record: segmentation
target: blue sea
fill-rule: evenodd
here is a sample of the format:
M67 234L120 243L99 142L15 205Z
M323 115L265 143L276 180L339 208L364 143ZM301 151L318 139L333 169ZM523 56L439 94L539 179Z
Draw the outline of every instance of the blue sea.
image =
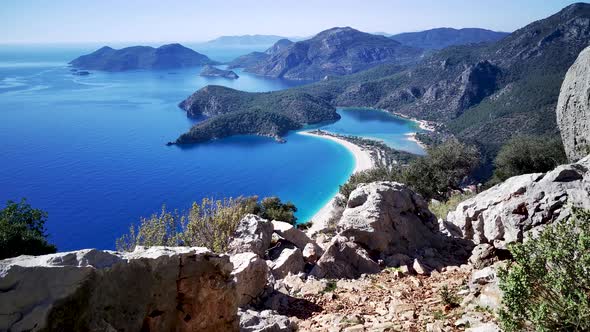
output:
M350 175L354 167L354 158L348 150L332 141L290 133L284 145L270 139L250 136L235 137L189 147L165 146L166 142L174 140L194 123L176 105L196 90L208 84L216 84L247 91L274 91L306 83L264 78L239 71L240 79L205 78L198 76L200 68L160 71L138 71L119 73L92 72L90 76L80 77L71 74L67 61L96 49L98 45L62 46L37 45L33 46L0 46L0 201L27 199L32 206L49 212L47 226L51 241L62 251L83 248L113 249L116 238L127 232L130 224L161 210L163 204L172 209L187 209L193 201L199 201L204 197L219 198L244 195L275 196L297 204L299 221L305 221L315 214L337 191ZM407 140L406 134L419 130L414 122L398 118L382 111L361 109L341 109L342 120L320 127L336 132L380 139L392 146L419 153L423 151L416 144ZM200 50L214 59L225 61L253 50L205 50Z

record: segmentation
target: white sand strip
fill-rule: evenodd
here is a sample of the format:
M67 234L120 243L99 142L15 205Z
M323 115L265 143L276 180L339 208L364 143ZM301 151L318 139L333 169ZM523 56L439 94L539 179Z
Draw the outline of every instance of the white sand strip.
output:
M317 137L334 141L340 144L349 150L354 155L355 161L355 167L352 173L355 173L375 167L375 164L369 152L361 147L346 140L329 135L321 135L310 132L299 132L297 134ZM331 200L318 211L310 220L312 224L308 232L309 234L313 234L324 227L325 223L327 223L332 216L334 208L335 195Z

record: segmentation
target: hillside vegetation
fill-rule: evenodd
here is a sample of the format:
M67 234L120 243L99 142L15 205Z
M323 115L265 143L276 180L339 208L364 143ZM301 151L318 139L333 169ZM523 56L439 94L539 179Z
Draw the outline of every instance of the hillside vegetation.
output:
M495 43L449 47L427 57L415 66L406 66L394 63L389 63L354 74L340 77L332 77L316 83L281 92L269 93L278 95L291 94L309 99L314 97L333 106L376 107L407 116L441 123L443 133L448 133L469 144L475 144L480 148L485 165L489 166L502 145L516 135L542 135L556 138L558 134L554 112L564 75L582 49L590 43L590 5L579 3L567 7L553 16L530 24ZM278 109L277 99L266 95L260 109ZM227 96L210 94L208 100L223 103ZM241 96L245 100L251 97Z
M197 117L208 116L209 118L192 127L190 131L180 136L175 143L179 144L196 143L229 136L251 134L272 137L278 140L290 130L300 129L303 125L339 119L336 109L324 100L301 91L295 90L289 90L272 93L249 93L219 86L208 86L198 91L180 104L180 107L186 110L189 117Z

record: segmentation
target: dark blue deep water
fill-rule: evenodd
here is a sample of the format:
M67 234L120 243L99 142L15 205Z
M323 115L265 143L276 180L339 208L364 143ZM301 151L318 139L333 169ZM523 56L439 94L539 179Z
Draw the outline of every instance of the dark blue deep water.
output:
M333 142L292 133L286 137L287 144L279 144L269 139L256 137L236 137L184 148L164 146L190 127L192 123L176 105L188 95L207 84L218 84L248 91L268 91L282 89L301 83L267 79L240 72L239 80L211 79L199 77L199 68L164 71L140 71L121 73L94 73L85 77L73 76L66 65L68 61L97 47L0 47L0 202L26 197L31 205L49 212L48 229L51 241L62 251L86 247L113 248L115 239L128 230L129 224L160 210L164 203L170 208L187 209L193 201L206 197L218 198L243 195L277 196L294 202L299 207L298 216L301 221L308 219L334 195L339 185L345 182L354 167L354 160L348 150ZM361 110L340 110L344 119L325 127L334 131L379 138L394 146L400 146L407 150L420 152L416 145L407 141L404 135L415 130L415 124L379 111Z

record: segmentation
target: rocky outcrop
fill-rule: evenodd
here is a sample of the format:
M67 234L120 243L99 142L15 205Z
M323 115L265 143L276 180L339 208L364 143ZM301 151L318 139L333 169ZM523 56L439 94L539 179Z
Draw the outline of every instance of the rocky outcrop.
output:
M240 220L233 235L232 239L229 245L229 250L232 254L251 252L256 254L263 259L266 251L270 246L273 230L272 223L256 215L248 214Z
M7 331L161 331L234 331L238 329L236 286L231 276L232 266L228 256L215 254L205 248L181 247L177 248L161 247L144 248L139 247L132 253L121 253L108 251L86 250L53 254L35 257L23 256L0 261L0 330Z
M505 249L507 244L517 241L522 241L528 237L541 231L546 225L569 216L571 207L590 208L590 156L574 164L563 165L547 173L529 174L513 177L459 204L457 208L448 214L447 225L449 232L455 235L472 241L476 244L488 243L498 249Z
M230 260L233 265L232 276L233 274L236 284L236 288L238 299L238 305L241 307L246 306L263 295L266 288L269 271L266 261L253 253L241 253L230 256Z
M236 79L240 77L233 71L229 70L224 70L214 67L210 65L205 65L207 66L204 66L199 75L205 77L219 77L231 79Z
M424 247L435 247L440 245L440 238L436 218L428 209L427 203L418 195L402 184L390 182L375 182L360 186L350 194L346 209L337 225L339 233L371 251L378 252L383 255L389 255L397 253L406 254L413 254L418 250Z
M581 52L575 62L568 71L562 85L557 106L557 120L561 133L562 139L568 158L572 161L576 161L590 154L590 46Z
M311 272L314 276L322 278L355 278L365 273L377 273L380 269L380 265L395 267L405 266L409 270L423 274L428 274L433 270L449 265L457 265L467 261L472 244L467 241L453 239L440 231L437 220L429 210L425 201L405 185L393 182L376 182L360 185L350 194L346 207L337 225L338 236L333 238Z

